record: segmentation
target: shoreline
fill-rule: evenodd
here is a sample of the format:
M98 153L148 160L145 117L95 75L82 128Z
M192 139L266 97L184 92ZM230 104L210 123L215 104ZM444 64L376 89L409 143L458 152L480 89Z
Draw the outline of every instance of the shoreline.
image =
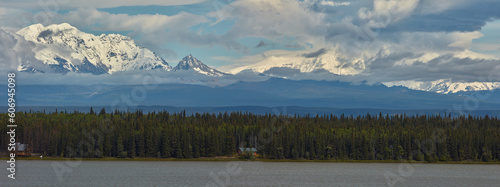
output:
M241 159L228 157L206 158L179 159L177 158L118 158L114 157L94 158L72 158L50 157L43 157L43 159L36 157L17 157L15 161L24 160L29 160L52 161L73 161L77 160L86 161L168 161L202 161L225 162L233 161L254 162L301 162L324 163L399 163L422 164L488 164L500 164L500 161L491 162L469 161L441 161L433 162L401 160L307 160L273 159L255 159L251 160L247 159ZM8 160L8 157L1 157L0 160Z

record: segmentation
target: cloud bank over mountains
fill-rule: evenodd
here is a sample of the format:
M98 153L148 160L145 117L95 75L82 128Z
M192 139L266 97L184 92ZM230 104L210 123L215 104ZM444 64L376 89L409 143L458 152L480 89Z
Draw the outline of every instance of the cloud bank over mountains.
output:
M220 70L233 73L252 71L260 73L286 74L288 78L338 80L354 82L401 84L411 87L410 82L422 82L426 84L445 79L451 83L500 82L500 61L491 50L500 41L499 37L484 33L482 29L489 24L497 24L500 17L500 2L491 0L443 0L439 1L429 0L376 0L370 1L294 0L178 1L109 1L103 4L92 1L80 1L70 2L54 0L52 6L32 5L32 9L24 8L25 4L36 2L29 0L16 3L8 1L0 11L0 23L2 27L0 47L4 49L0 55L3 68L11 67L10 63L18 59L34 61L29 42L23 41L11 33L32 23L53 24L68 23L83 31L97 33L123 33L134 39L136 43L151 50L169 61L187 55L178 48L214 51L221 54L209 54L195 55L209 65L215 65ZM142 13L114 13L102 8L118 7L135 5L138 10L154 7L181 7L181 11L174 14ZM488 38L491 43L484 43L475 47L474 40ZM189 11L198 5L203 6L202 11ZM481 49L490 51L483 53Z

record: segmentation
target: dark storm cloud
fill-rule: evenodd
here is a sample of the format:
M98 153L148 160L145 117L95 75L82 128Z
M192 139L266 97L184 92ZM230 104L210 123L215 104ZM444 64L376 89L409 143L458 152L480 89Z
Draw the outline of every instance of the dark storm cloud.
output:
M480 30L486 23L500 18L500 1L494 0L462 1L450 1L446 3L456 4L439 12L437 5L441 4L438 1L434 2L422 0L415 9L407 14L402 14L396 10L389 11L372 19L364 20L359 17L360 8L373 9L373 1L349 1L351 6L325 6L321 5L321 1L316 1L309 6L310 10L323 13L325 14L324 21L330 25L325 36L327 39L340 34L353 37L359 37L358 30L363 30L368 22L379 21L388 23L388 25L379 29L372 27L373 32L433 32L468 32ZM345 21L344 18L349 18L349 21Z
M267 44L263 41L262 40L256 45L255 49L256 48L267 46Z
M40 33L38 37L40 38L43 38L49 36L53 33L51 30L46 30L41 32Z
M413 58L417 56L409 52L406 52L391 54L386 57L381 57L381 52L378 53L376 57L373 58L368 66L369 69L375 70L379 69L383 70L387 70L388 68L392 68L395 64L396 62L409 58Z
M461 6L436 14L423 14L415 13L411 15L403 21L388 26L384 31L407 31L412 32L416 31L427 32L452 32L457 31L462 32L479 31L488 21L492 21L496 19L500 19L500 1L482 0L478 1L470 1ZM422 9L429 7L420 6L414 12L424 11Z
M488 60L484 59L458 58L451 55L443 55L433 59L426 63L418 61L416 61L409 65L396 65L396 63L402 59L415 57L414 55L406 53L407 54L395 54L374 60L369 66L367 74L352 77L356 79L367 80L373 83L378 82L382 82L408 80L431 81L450 78L455 81L463 81L472 82L477 81L482 82L486 81L491 82L496 82L500 81L500 60L492 59Z
M266 42L262 40L254 47L257 48L270 46L275 47L276 45L277 44L270 42Z
M320 49L320 50L310 53L303 54L304 57L309 58L315 58L328 52L328 50L324 48Z

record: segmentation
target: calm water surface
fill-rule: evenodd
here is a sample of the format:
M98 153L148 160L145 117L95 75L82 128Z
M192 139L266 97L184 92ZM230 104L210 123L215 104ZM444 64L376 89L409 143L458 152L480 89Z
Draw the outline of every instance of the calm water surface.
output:
M17 161L17 169L16 180L7 179L8 170L4 169L4 174L0 179L0 186L388 186L392 184L398 186L500 186L500 165L439 164L409 164L387 163L328 163L290 162L223 162L183 161L89 161L76 162L58 161ZM2 168L7 168L5 161L3 161Z

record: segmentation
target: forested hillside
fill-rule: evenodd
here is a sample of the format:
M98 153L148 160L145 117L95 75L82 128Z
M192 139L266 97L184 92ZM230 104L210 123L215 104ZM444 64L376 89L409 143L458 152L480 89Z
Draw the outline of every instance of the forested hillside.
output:
M274 159L302 159L321 160L325 159L352 160L387 160L448 161L500 161L500 122L498 118L465 116L454 118L447 116L407 116L403 115L383 116L343 116L324 115L320 116L292 116L258 115L246 113L231 113L187 115L183 112L173 114L166 111L151 113L114 111L113 113L106 113L103 108L100 112L80 113L59 112L50 114L38 113L17 113L17 140L30 146L32 152L55 157L132 157L191 158L225 156L235 156L238 147L256 147L260 157ZM8 131L7 126L1 126L0 131L3 135ZM8 144L7 136L2 136L1 145ZM7 121L7 115L1 115L0 120Z

